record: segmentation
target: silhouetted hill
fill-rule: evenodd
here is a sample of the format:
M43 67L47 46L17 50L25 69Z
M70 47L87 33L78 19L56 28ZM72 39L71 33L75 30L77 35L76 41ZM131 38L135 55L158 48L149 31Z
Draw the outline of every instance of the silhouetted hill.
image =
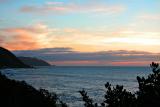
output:
M18 57L22 62L28 65L33 66L50 66L50 64L43 60L31 57Z
M25 64L21 61L13 54L8 50L4 48L0 47L0 68L29 68L31 67Z
M22 82L8 79L8 78L0 73L0 107L58 107L67 107L64 103L60 101L55 93L50 93L46 90L43 89L37 90L23 81ZM59 100L59 104L58 102Z

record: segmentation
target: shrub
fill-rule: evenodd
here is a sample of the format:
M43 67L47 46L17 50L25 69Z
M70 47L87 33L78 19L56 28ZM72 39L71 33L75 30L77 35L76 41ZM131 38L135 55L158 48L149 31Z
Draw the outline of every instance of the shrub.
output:
M135 95L130 92L126 91L126 89L123 89L123 86L117 85L116 87L112 87L110 86L112 85L107 82L105 85L106 89L107 89L105 97L105 102L104 100L103 105L107 105L109 107L134 107L136 100Z
M137 78L139 86L139 91L136 93L137 95L138 106L141 107L139 106L144 107L152 107L150 106L156 107L160 107L157 105L160 105L160 71L159 64L157 63L152 62L152 64L150 65L152 69L152 71L153 73L148 75L148 77L147 78L141 77L143 78L137 77Z
M85 107L97 107L97 103L93 104L93 100L88 96L86 91L84 89L81 91L79 91L83 98L84 103L85 102L84 106L85 104Z
M100 107L159 107L160 105L160 68L158 63L151 62L153 63L149 65L152 69L153 74L149 74L147 78L141 77L138 76L137 79L139 85L139 89L136 93L132 93L123 88L123 86L118 85L115 87L111 86L111 84L107 82L105 85L106 89L107 89L105 97L104 96L105 100L101 103L98 103L102 106ZM93 102L89 96L87 96L87 92L84 91L86 90L83 90L79 92L82 96L83 100L85 103L85 107L97 107L98 104Z

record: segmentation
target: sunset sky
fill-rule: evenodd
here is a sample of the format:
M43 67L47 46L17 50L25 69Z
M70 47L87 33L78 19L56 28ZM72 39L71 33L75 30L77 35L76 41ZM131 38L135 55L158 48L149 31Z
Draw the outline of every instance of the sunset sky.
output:
M53 64L58 65L90 65L103 66L107 65L122 66L132 66L140 65L138 66L148 65L152 61L159 61L160 59L160 0L0 0L0 46L1 46L13 51L16 55L21 56L26 56L37 57L45 60Z

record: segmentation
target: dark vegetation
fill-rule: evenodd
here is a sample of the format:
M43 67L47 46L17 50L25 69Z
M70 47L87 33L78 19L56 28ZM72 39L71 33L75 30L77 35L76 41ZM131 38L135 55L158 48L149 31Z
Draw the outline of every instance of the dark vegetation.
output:
M21 61L13 54L9 51L8 50L1 47L0 48L0 68L31 68L31 66L25 64Z
M37 90L23 81L17 81L8 79L8 78L0 73L0 107L67 107L66 104L59 100L56 94L54 93L49 93L47 90L43 89Z
M123 88L123 86L118 85L114 87L115 86L111 86L111 84L107 82L105 85L106 91L106 93L104 97L104 101L100 103L96 103L88 96L86 91L85 90L79 91L82 96L84 102L85 107L99 107L97 106L106 107L160 107L160 68L158 63L151 62L153 63L149 66L151 66L153 73L149 75L148 76L147 78L141 77L138 76L137 79L139 85L139 89L136 93L132 93Z
M28 65L33 66L49 66L51 65L43 60L31 57L18 57L22 62Z

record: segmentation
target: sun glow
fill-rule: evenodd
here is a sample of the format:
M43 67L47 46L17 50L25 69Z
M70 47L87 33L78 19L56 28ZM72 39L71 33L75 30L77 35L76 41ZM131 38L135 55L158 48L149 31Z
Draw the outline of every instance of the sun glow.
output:
M142 45L160 45L160 44L159 40L150 38L140 38L142 37L138 38L140 37L135 38L134 36L134 38L132 37L128 38L130 37L126 38L112 38L108 40L108 39L103 41L106 43L123 43L132 44L139 45L137 44Z

